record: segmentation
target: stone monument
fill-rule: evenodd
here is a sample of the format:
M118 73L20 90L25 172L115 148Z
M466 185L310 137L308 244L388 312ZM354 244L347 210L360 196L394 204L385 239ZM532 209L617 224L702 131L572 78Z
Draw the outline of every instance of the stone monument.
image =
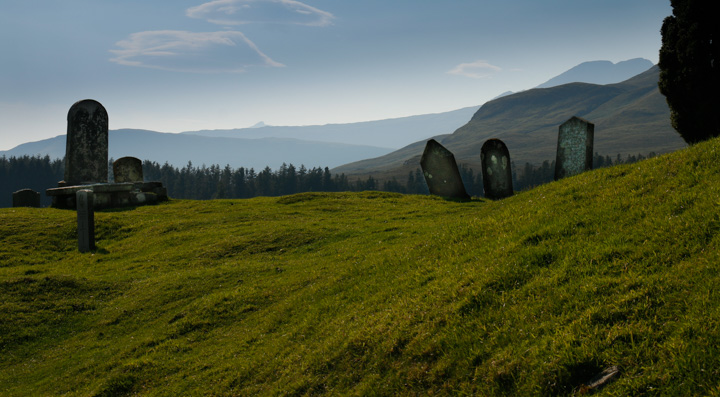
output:
M160 182L143 182L141 161L135 158L123 158L115 171L116 183L108 183L108 115L103 106L96 101L88 99L74 103L68 114L67 141L65 165L65 180L58 183L60 187L46 190L46 194L52 198L52 208L77 209L77 193L82 190L90 190L93 196L92 205L94 209L111 208L151 204L168 200L167 191Z
M76 192L77 216L78 248L81 253L88 252L95 249L94 219L93 190L84 189Z
M123 157L113 162L113 174L115 183L136 182L143 182L143 175L142 162L140 159L133 157Z
M577 117L572 117L559 127L555 175L555 181L566 177L576 175L588 170L592 170L594 130L594 124Z
M23 189L13 193L12 197L13 199L13 207L33 207L38 208L41 206L40 193L35 191L31 189Z
M421 167L430 193L436 195L452 199L467 201L471 199L466 191L464 186L453 154L432 138L427 143L421 159Z
M512 176L509 151L504 143L498 139L489 139L483 145L481 149L481 158L484 193L485 197L489 199L496 200L511 196L513 195Z
M64 180L59 185L66 186L108 182L108 113L100 103L94 100L87 99L74 103L68 112L67 121L66 151Z

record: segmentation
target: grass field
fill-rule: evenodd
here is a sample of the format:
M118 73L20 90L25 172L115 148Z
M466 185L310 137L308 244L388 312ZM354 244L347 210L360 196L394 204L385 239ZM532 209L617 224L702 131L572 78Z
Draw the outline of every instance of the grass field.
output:
M96 212L97 251L84 255L77 251L75 212L62 209L0 209L0 396L65 395L78 396L273 395L582 395L720 395L720 141L715 140L635 164L594 171L536 188L501 201L450 202L436 197L380 193L309 193L276 198L204 201L175 200L162 205ZM586 388L594 376L614 366L620 375L600 390Z

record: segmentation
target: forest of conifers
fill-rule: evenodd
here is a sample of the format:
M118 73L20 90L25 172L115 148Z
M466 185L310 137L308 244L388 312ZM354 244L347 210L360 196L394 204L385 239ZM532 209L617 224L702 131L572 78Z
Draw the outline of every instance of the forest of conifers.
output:
M333 176L329 169L319 167L308 169L303 165L299 167L284 164L275 171L268 167L258 172L253 169L212 166L195 166L190 162L180 169L167 163L162 165L145 159L143 166L145 181L162 181L171 198L186 199L250 198L257 196L278 196L311 191L352 191L377 190L413 194L429 194L426 183L419 167L404 180L393 179L380 183L371 176L366 179L351 180L343 174ZM12 192L27 188L40 192L42 205L47 207L51 201L45 194L46 189L55 187L64 178L64 160L52 159L48 156L27 156L7 158L3 155L0 159L0 207L12 207ZM544 161L539 167L528 163L518 169L513 162L512 169L514 190L519 191L552 181L554 177L555 161ZM482 173L460 163L460 173L468 193L472 196L482 197ZM641 154L628 156L623 160L619 154L615 159L595 154L593 162L594 169L621 163L629 163L647 158ZM646 157L652 157L655 153L651 153ZM109 163L109 171L112 163L112 158Z

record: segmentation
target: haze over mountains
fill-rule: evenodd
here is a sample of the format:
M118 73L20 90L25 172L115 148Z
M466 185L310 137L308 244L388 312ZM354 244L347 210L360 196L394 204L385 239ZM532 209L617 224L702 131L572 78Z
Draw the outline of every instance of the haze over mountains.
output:
M687 146L670 124L669 111L665 99L658 89L659 67L653 66L647 71L620 83L604 85L581 83L571 83L548 88L537 88L492 100L481 107L468 123L449 135L441 135L434 138L448 149L453 152L458 163L466 163L476 170L480 169L480 149L486 139L499 138L505 142L516 165L522 165L527 162L537 164L545 160L555 160L558 126L574 115L595 123L594 145L595 153L611 156L654 152L659 154L673 151ZM377 179L394 177L405 178L409 172L419 167L419 161L426 142L420 141L399 150L383 156L337 167L334 172L362 178L371 174Z
M185 134L162 133L146 130L123 129L109 131L109 157L116 159L126 156L131 156L164 164L166 162L180 169L191 161L194 166L217 164L221 166L229 165L234 168L245 167L260 170L268 166L275 170L285 163L298 166L302 164L309 168L318 167L332 167L344 164L350 161L379 156L389 153L393 149L359 145L355 145L327 142L317 142L285 138L242 139L238 138L208 137ZM0 152L0 156L48 155L52 158L62 158L65 154L66 135L62 135L49 139L23 144L5 152Z
M614 64L608 61L585 62L546 82L540 86L558 85L568 81L583 81L554 88L528 90L491 101L481 107L475 106L448 112L357 123L310 126L268 126L261 122L250 128L194 131L174 134L135 129L110 130L109 157L132 156L181 167L190 161L197 166L203 164L261 169L267 166L276 169L283 163L316 167L337 167L334 171L354 175L364 175L368 173L395 173L416 168L414 157L418 158L427 139L439 136L459 160L472 164L479 162L479 147L489 136L504 139L516 163L525 161L536 162L553 158L558 124L573 115L585 117L596 123L596 150L603 154L671 151L683 146L682 141L670 126L668 111L663 97L657 91L657 72L634 83L602 86L587 83L619 82L647 69L652 62L642 59L634 59ZM24 144L7 151L0 151L0 156L47 155L53 158L63 158L65 151L65 135ZM613 129L618 131L631 129L632 140L625 134L609 134ZM648 129L657 130L646 139L642 137ZM108 109L111 125L113 109Z

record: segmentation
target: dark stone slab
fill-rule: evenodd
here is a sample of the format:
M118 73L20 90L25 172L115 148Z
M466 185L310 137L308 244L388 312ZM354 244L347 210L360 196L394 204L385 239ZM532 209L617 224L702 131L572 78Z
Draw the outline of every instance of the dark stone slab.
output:
M41 205L41 200L40 193L35 191L31 189L23 189L13 193L12 197L13 199L13 207L32 207L39 208Z
M113 169L114 181L115 183L136 182L143 182L144 177L143 176L142 162L140 159L133 157L123 157L113 162Z
M513 195L512 176L510 158L509 152L504 142L498 139L489 139L483 145L481 149L481 156L483 183L485 198L496 200L511 196Z
M167 191L160 182L136 182L134 183L112 183L70 186L55 188L46 190L46 194L52 198L52 207L56 208L71 209L76 209L76 193L81 190L91 190L94 194L94 200L93 204L95 209L102 209L151 204L155 204L159 202L168 200Z
M431 194L453 199L466 201L471 199L466 191L464 186L453 154L432 138L427 143L420 162L427 185Z
M555 181L566 177L576 175L588 170L592 170L594 130L594 124L577 117L572 117L559 127L555 175Z
M67 186L83 184L108 182L108 113L100 103L94 100L88 99L77 102L70 108L67 118L67 134L64 181L60 182L60 186Z

